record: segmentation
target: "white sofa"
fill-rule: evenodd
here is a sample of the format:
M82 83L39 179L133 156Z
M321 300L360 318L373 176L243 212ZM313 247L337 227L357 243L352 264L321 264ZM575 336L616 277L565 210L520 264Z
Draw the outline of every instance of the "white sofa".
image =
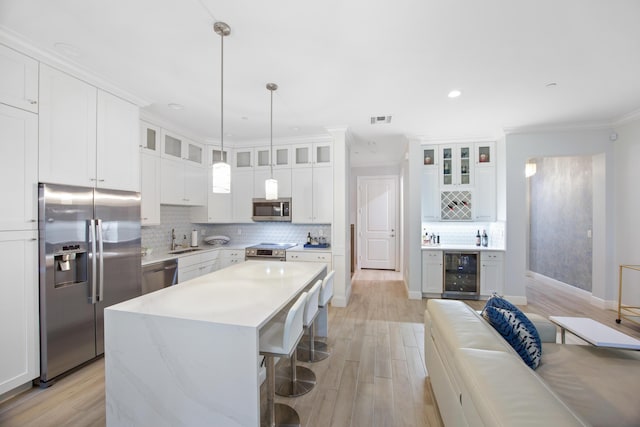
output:
M462 301L430 299L425 314L425 353L427 370L442 418L446 426L506 426L510 427L527 426L582 426L589 425L564 403L533 370L529 368L503 338L476 312Z

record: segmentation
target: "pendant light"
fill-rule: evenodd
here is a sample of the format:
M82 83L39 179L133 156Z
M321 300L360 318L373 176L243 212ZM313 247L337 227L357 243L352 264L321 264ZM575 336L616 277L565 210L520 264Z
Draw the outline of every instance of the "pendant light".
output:
M224 98L223 94L224 86L224 65L224 49L223 45L224 37L229 35L231 31L229 26L223 22L216 22L214 25L214 30L221 38L221 94L220 98L221 104L220 118L221 122L220 127L221 156L220 161L216 162L212 165L212 173L213 193L230 193L231 170L229 164L225 162L224 153L224 133L223 124Z
M265 198L268 200L274 200L278 198L278 184L277 180L273 176L273 109L273 92L279 87L274 83L269 83L265 86L271 93L270 116L270 178L265 181Z

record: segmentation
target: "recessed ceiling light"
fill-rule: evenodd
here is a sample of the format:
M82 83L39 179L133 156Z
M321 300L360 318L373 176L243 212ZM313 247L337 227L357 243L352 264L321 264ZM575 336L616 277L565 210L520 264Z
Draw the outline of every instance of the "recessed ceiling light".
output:
M448 97L451 98L456 98L460 96L461 95L461 91L456 89L455 90L451 90L448 94Z
M170 103L169 102L168 107L175 110L180 110L184 109L184 106L182 104L174 103Z
M82 56L82 52L81 51L78 47L71 44L59 42L54 44L54 46L58 51L67 56L73 57L76 58Z

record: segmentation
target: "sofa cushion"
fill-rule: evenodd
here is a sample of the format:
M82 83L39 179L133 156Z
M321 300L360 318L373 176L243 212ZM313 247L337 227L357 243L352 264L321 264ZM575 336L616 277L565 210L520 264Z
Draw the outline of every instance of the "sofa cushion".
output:
M495 332L471 307L459 301L453 300L429 299L426 306L431 316L431 322L432 334L436 335L446 343L445 357L449 356L449 352L453 351L458 348L468 347L502 351L511 351L503 340L500 340Z
M455 362L461 377L465 379L464 388L460 400L466 413L465 405L472 404L482 421L474 425L515 427L524 426L565 426L587 425L579 416L560 400L554 392L541 381L535 372L529 369L510 353L466 348L461 348L456 354Z
M542 346L540 338L534 325L519 309L513 311L503 308L499 308L491 306L486 306L483 312L485 317L489 322L505 339L513 348L527 365L533 369L536 369L540 363L542 352Z

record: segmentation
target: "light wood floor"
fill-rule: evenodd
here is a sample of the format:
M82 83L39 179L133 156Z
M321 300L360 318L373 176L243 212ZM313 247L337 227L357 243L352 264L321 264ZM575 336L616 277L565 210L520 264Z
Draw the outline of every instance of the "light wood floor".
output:
M318 384L309 394L293 399L277 398L297 409L304 426L442 426L424 367L423 334L423 317L426 301L409 300L399 273L361 269L353 277L352 296L348 308L330 308L328 344L332 347L332 355L326 361L307 365L317 374ZM0 426L105 426L104 379L104 360L98 361L64 378L46 391L34 388L0 404ZM640 326L624 321L619 325L615 324L616 312L609 310L601 310L577 298L567 298L565 294L541 284L530 284L527 288L528 305L522 309L544 315L588 316L640 339ZM485 302L469 301L470 306L480 309Z

